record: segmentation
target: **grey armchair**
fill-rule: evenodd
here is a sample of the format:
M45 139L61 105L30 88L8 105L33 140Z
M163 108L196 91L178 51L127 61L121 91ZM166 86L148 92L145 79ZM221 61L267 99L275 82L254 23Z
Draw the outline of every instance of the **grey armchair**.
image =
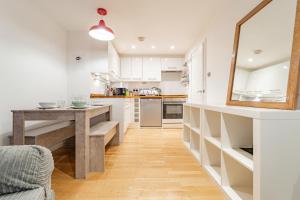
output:
M51 152L47 149L43 147L39 146L0 146L0 200L54 200L54 193L51 189L51 176L54 168L54 164L53 159Z

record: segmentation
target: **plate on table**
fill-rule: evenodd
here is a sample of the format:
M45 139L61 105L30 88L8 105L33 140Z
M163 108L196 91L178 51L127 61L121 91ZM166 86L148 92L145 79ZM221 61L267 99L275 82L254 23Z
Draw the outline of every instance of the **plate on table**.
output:
M92 104L92 106L98 107L97 106L101 107L102 106L106 106L102 104Z
M70 106L70 107L70 108L75 109L85 109L89 107L87 106L80 107Z
M44 107L39 106L38 109L53 109L58 108L58 106L54 106Z

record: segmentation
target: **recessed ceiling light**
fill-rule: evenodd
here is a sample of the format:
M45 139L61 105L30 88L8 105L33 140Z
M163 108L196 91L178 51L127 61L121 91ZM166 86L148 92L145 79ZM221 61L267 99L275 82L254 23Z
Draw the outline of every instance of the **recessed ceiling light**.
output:
M157 47L153 45L152 44L151 48L154 49Z
M262 53L263 51L260 49L256 49L255 51L254 49L254 54L258 54L257 55Z
M249 62L253 62L254 61L253 58L249 58L248 61Z
M132 50L133 49L136 49L136 46L135 45L131 45Z
M175 46L173 45L169 47L171 48L169 49L174 50L175 48Z

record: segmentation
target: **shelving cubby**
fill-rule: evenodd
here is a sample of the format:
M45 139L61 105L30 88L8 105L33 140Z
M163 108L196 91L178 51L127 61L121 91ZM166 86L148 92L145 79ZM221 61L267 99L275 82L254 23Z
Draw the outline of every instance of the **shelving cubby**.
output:
M222 187L223 189L230 198L236 200L253 200L253 172L240 164L239 162L227 154L223 152L222 155L222 170L221 168L222 174Z
M201 147L200 145L201 141L201 137L199 133L193 130L191 130L190 133L190 148L192 153L196 159L200 162L201 160Z
M218 184L221 184L221 149L219 149L219 148L208 141L206 140L204 140L203 145L204 148L202 149L203 155L203 162L202 162L204 167L210 174L215 180Z
M183 118L184 124L188 125L189 127L190 125L190 106L186 104L184 104L183 109Z
M245 167L252 171L253 171L253 155L242 149L253 149L253 119L251 118L235 115L224 113L222 113L221 124L222 139L222 144L223 152L234 159Z
M190 141L191 137L190 139L191 134L190 133L191 131L189 126L184 125L183 128L183 140L186 146L189 147L190 147Z
M199 107L195 107L191 106L190 109L190 123L191 127L194 131L199 133L200 135L200 109Z
M204 110L203 123L203 133L205 141L210 142L211 144L216 146L217 148L221 149L221 113L214 111L208 110Z

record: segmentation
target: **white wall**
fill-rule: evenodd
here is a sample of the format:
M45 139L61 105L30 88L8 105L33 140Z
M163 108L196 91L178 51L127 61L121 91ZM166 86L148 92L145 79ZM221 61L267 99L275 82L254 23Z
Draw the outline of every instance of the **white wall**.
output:
M69 76L68 85L68 95L70 100L77 97L89 98L90 93L104 93L104 84L100 82L93 81L91 77L91 72L107 72L108 60L107 47L108 43L95 40L89 37L88 32L68 32L68 72ZM76 56L80 56L82 58L80 61L76 61Z
M38 102L43 101L49 101L66 100L67 83L66 62L66 33L49 18L45 14L41 9L34 7L32 1L26 0L11 0L7 1L0 1L0 90L1 94L0 115L0 145L8 144L7 135L12 129L12 118L11 109L32 108L37 106Z
M247 88L247 84L250 73L250 71L240 68L236 68L235 71L235 75L233 87L233 90L245 90Z
M206 88L207 94L207 103L212 104L225 104L226 100L227 93L227 89L229 77L233 46L235 30L236 23L241 19L261 1L257 0L251 0L253 1L245 0L226 0L219 2L225 4L221 8L221 10L216 10L217 15L210 23L210 24L199 38L199 41L206 39L207 45L206 53L207 55L206 61L207 65L207 72L211 72L211 77L207 78Z
M249 91L263 91L276 90L280 90L282 94L286 94L289 74L289 70L290 62L286 62L274 65L257 70L254 71L249 74L249 76L246 89Z
M183 86L180 82L181 76L181 72L169 72L165 73L162 73L162 80L159 85L159 89L160 87L162 91L162 94L168 95L187 94L187 90L185 86Z

